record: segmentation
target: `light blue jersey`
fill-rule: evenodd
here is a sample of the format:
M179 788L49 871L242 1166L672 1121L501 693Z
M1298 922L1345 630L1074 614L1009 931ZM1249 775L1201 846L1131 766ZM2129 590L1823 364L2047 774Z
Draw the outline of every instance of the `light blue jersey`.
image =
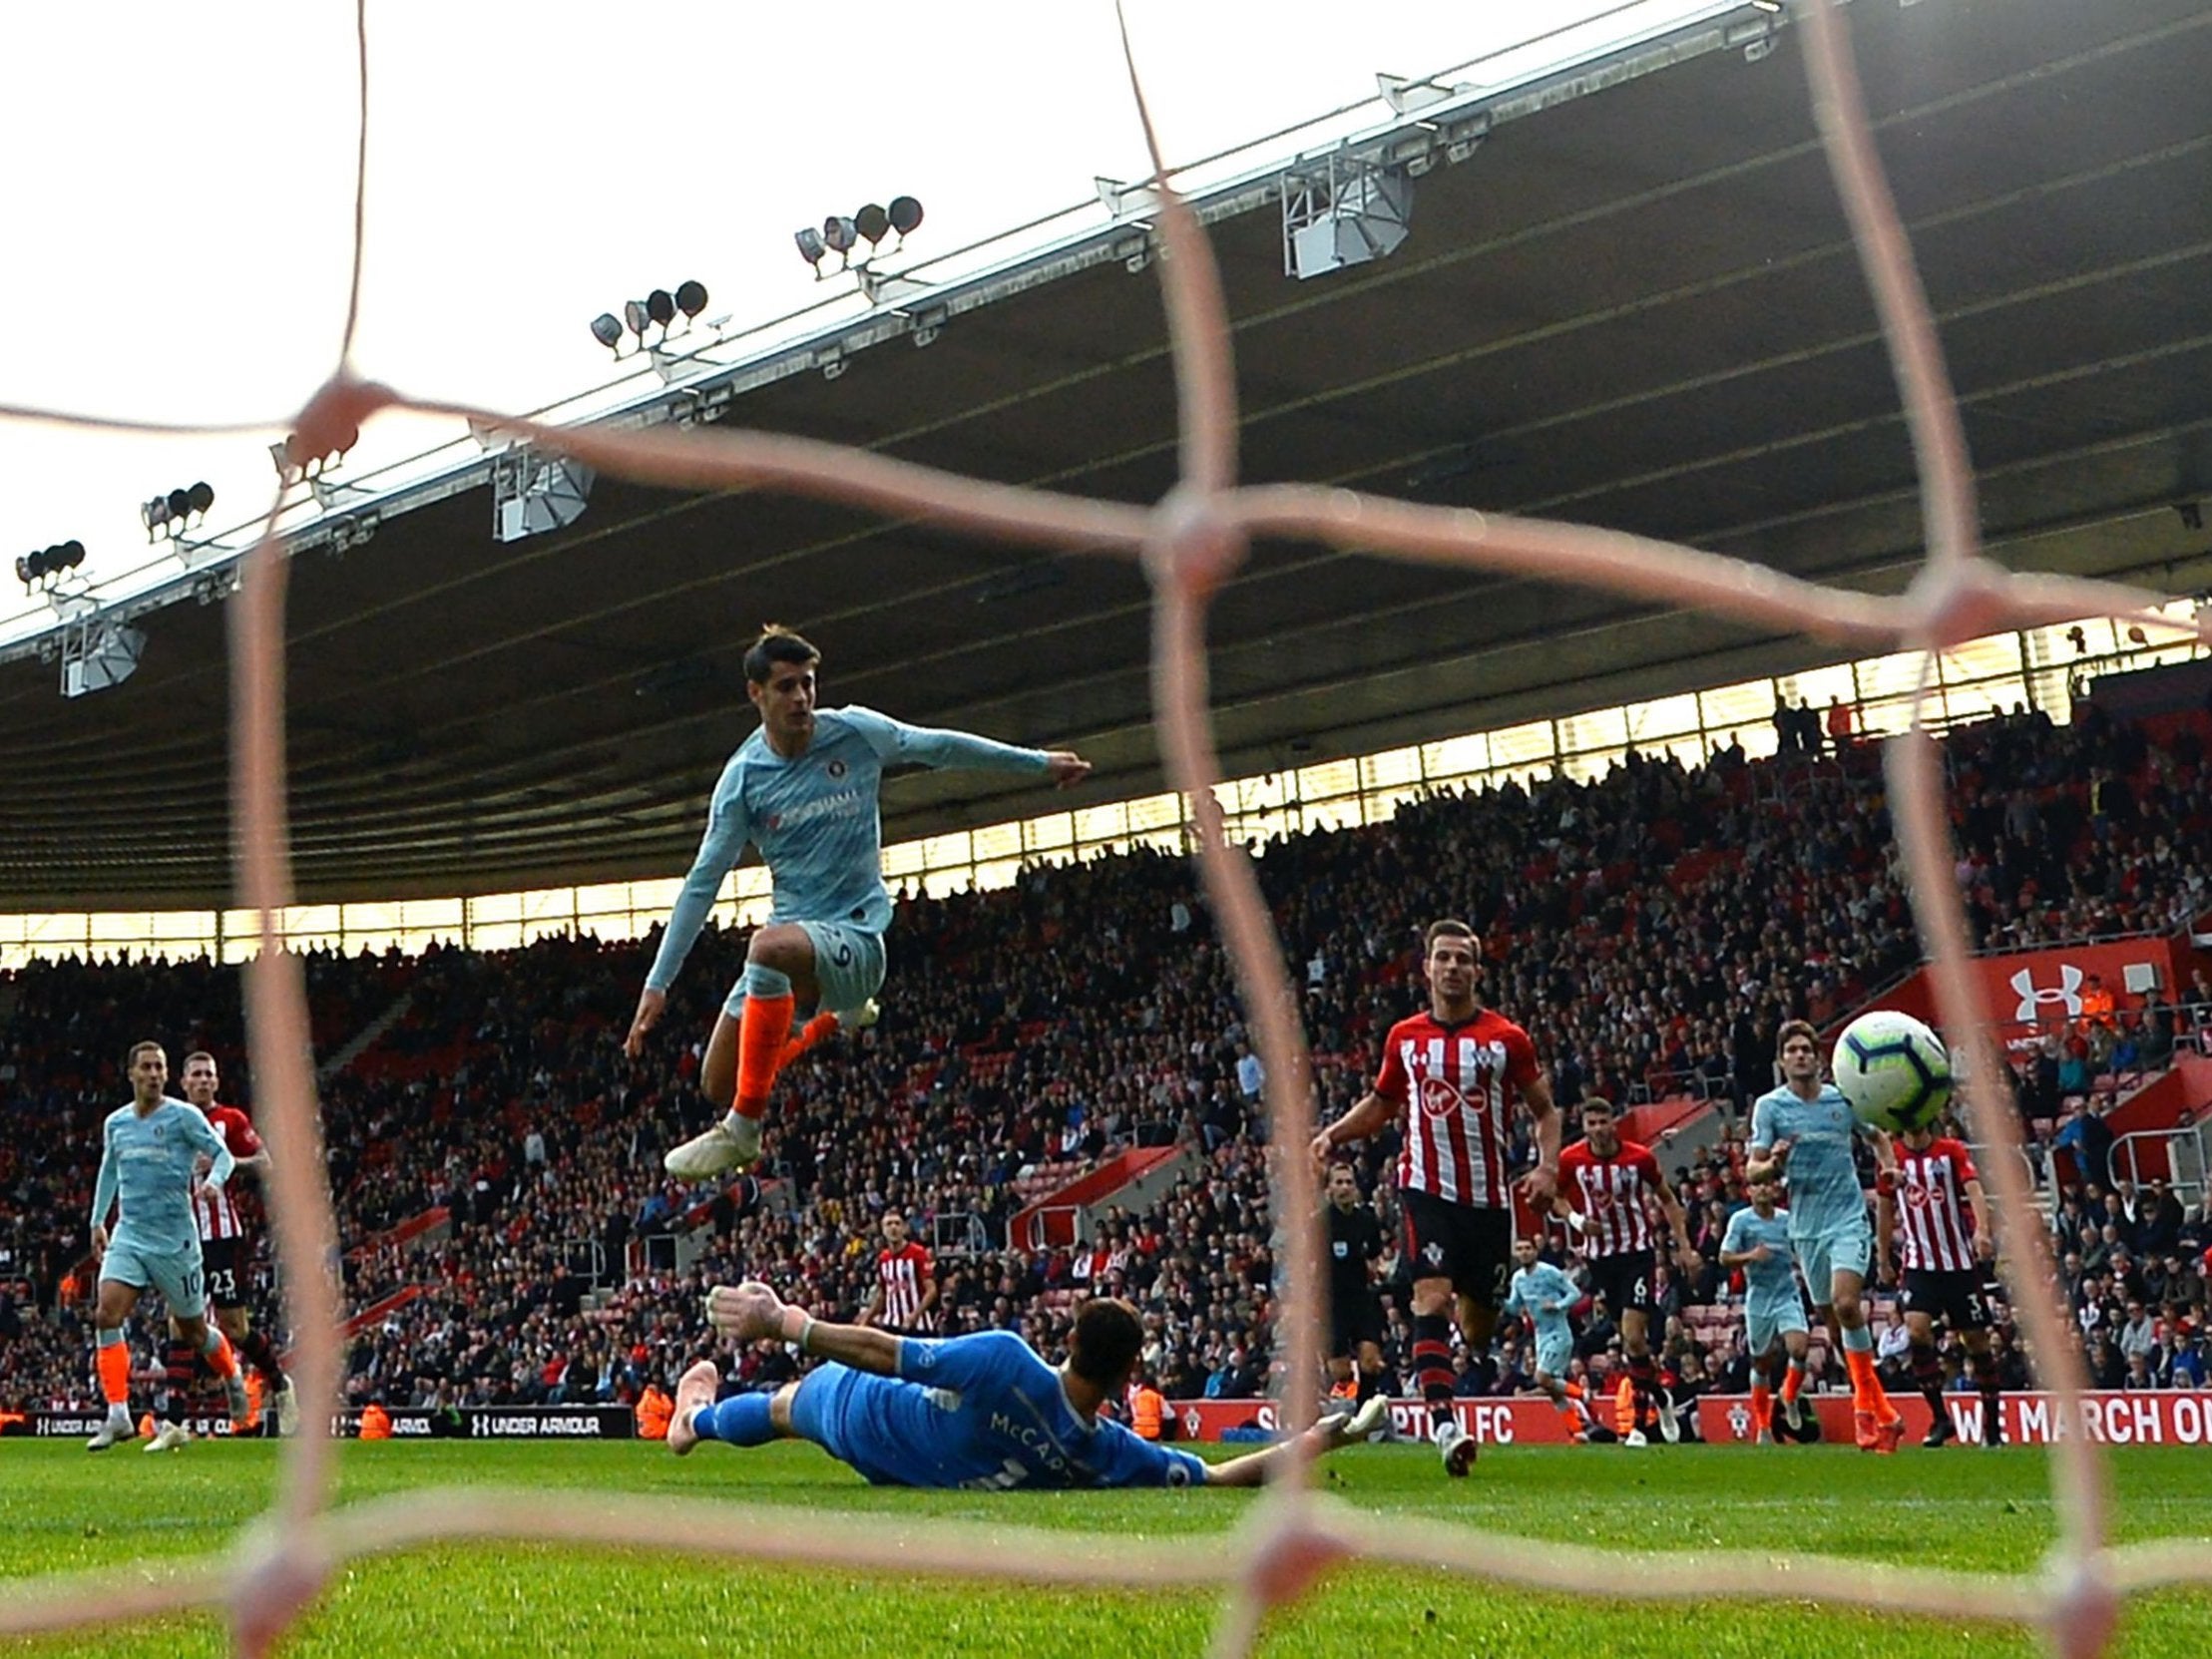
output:
M104 1121L102 1155L91 1214L93 1226L105 1225L110 1207L120 1199L120 1215L112 1234L114 1245L150 1254L199 1253L199 1233L191 1200L196 1157L205 1152L213 1162L204 1184L221 1187L236 1164L222 1137L198 1108L176 1098L166 1098L152 1111L141 1117L134 1104L118 1108Z
M1541 1260L1532 1266L1516 1270L1502 1311L1529 1319L1534 1329L1539 1370L1553 1378L1564 1378L1572 1353L1573 1334L1567 1311L1581 1300L1582 1292L1569 1275L1555 1265Z
M1779 1309L1787 1306L1802 1309L1802 1300L1797 1283L1790 1233L1790 1211L1778 1209L1771 1217L1760 1217L1754 1208L1746 1206L1730 1217L1721 1247L1724 1254L1744 1254L1763 1244L1771 1254L1764 1260L1748 1262L1741 1267L1745 1277L1747 1309Z
M886 765L974 768L1040 774L1050 765L1045 751L1014 746L961 732L911 726L864 707L817 710L811 739L802 755L786 760L769 745L763 729L755 730L729 759L712 794L705 836L670 917L647 983L654 991L669 988L711 910L722 882L749 843L758 849L773 878L770 921L833 923L879 937L889 926L892 905L881 875L880 785Z
M1852 1156L1859 1122L1843 1094L1833 1083L1825 1083L1816 1099L1807 1101L1785 1084L1761 1096L1754 1105L1749 1146L1755 1150L1769 1150L1781 1138L1793 1142L1784 1171L1790 1200L1788 1209L1792 1237L1800 1240L1867 1227L1867 1200Z
M1763 1243L1771 1254L1764 1260L1742 1264L1746 1285L1745 1314L1748 1352L1755 1360L1767 1354L1786 1333L1807 1331L1807 1315L1794 1268L1790 1212L1778 1209L1773 1216L1761 1218L1749 1205L1731 1215L1721 1248L1724 1254L1742 1254Z
M898 1379L828 1364L804 1378L791 1407L793 1428L877 1484L978 1489L1201 1485L1205 1479L1204 1463L1192 1454L1147 1442L1108 1418L1086 1422L1068 1403L1059 1374L1013 1333L994 1331L945 1340L902 1338Z

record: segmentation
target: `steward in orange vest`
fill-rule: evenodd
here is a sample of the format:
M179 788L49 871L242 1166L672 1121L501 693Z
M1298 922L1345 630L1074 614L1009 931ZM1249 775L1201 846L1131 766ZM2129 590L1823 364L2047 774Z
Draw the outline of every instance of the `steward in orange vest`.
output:
M634 1409L638 1433L641 1439L664 1442L667 1436L673 1412L672 1400L657 1382L649 1382Z

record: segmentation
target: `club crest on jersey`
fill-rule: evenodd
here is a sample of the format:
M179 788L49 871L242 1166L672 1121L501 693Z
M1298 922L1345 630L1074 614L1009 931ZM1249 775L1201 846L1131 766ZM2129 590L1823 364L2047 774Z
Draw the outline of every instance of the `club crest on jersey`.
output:
M151 1127L151 1137L155 1145L159 1146L166 1143L167 1133L167 1125L158 1123Z
M1444 1117L1467 1107L1468 1102L1463 1092L1447 1078L1431 1075L1422 1077L1419 1088L1420 1104L1426 1114L1435 1117Z

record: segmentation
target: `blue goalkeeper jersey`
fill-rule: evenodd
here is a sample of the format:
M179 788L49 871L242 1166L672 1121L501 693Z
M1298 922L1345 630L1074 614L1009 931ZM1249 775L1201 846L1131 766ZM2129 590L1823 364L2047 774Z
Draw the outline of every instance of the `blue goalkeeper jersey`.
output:
M167 1097L151 1112L141 1117L133 1104L116 1109L104 1122L102 1159L96 1182L92 1218L94 1226L105 1224L110 1206L120 1200L120 1215L112 1234L114 1241L157 1253L198 1250L199 1233L191 1199L196 1158L204 1152L214 1161L206 1183L221 1186L236 1163L221 1136L195 1105Z
M1572 1337L1568 1311L1580 1301L1582 1293L1571 1277L1555 1265L1541 1261L1515 1272L1503 1312L1528 1318L1539 1337ZM1556 1311L1546 1312L1547 1304L1555 1304Z
M959 767L1042 774L1049 764L1047 753L956 731L911 726L865 707L817 710L811 739L802 755L786 759L756 729L729 759L711 796L706 832L673 910L646 984L662 992L671 985L706 919L726 874L736 866L748 842L759 850L772 878L771 921L837 923L880 935L888 928L893 908L881 874L880 786L886 765L915 764L936 768Z
M1793 1143L1785 1168L1791 1236L1799 1239L1821 1237L1867 1227L1867 1203L1854 1160L1854 1144L1859 1122L1844 1095L1833 1083L1825 1083L1816 1099L1807 1101L1785 1083L1755 1101L1749 1145L1764 1151L1785 1137Z
M832 1364L807 1377L793 1415L803 1432L874 1483L937 1488L1178 1486L1204 1483L1204 1463L1192 1454L1149 1443L1109 1418L1087 1423L1068 1403L1058 1374L1011 1332L992 1331L947 1340L901 1339L900 1376L890 1379Z

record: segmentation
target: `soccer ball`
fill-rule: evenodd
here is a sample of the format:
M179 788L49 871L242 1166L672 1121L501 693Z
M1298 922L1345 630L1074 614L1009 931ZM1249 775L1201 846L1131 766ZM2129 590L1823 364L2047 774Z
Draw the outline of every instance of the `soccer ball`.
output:
M1877 1009L1854 1020L1838 1038L1832 1057L1832 1071L1838 1086L1861 1121L1893 1135L1934 1125L1952 1097L1953 1077L1950 1058L1942 1039L1922 1022L1902 1012Z

